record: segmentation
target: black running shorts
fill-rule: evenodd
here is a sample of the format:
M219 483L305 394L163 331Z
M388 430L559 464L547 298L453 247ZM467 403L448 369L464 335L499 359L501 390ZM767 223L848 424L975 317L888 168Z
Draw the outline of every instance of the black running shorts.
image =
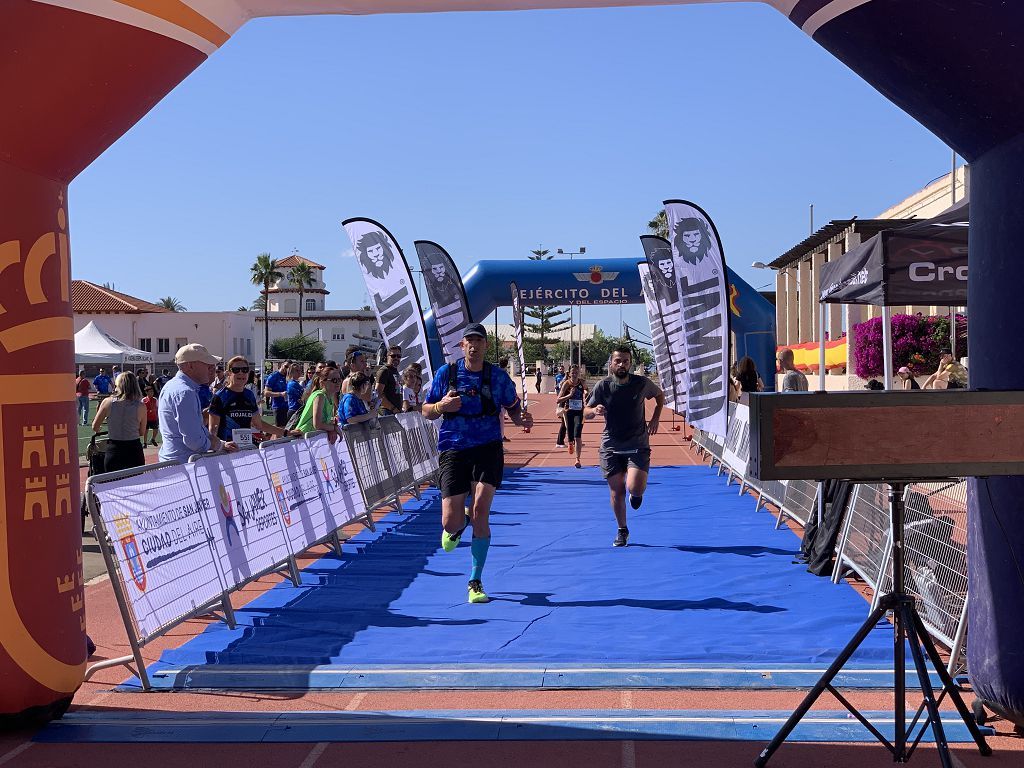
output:
M627 472L629 465L645 472L649 471L651 451L647 449L640 449L636 452L627 454L615 453L605 449L599 450L600 464L604 478L606 479L614 475Z
M504 450L501 440L463 450L449 450L441 452L439 458L439 487L443 499L468 493L472 482L482 482L490 485L497 489L501 487L504 464Z

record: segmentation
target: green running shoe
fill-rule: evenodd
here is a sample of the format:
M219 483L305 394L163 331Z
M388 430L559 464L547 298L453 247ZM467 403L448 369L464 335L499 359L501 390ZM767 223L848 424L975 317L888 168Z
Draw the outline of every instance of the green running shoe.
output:
M465 529L461 530L453 535L448 532L449 531L442 529L441 544L444 552L451 552L455 550L459 543L462 534Z
M468 602L473 603L489 603L489 597L483 590L481 581L477 580L469 581L468 588Z

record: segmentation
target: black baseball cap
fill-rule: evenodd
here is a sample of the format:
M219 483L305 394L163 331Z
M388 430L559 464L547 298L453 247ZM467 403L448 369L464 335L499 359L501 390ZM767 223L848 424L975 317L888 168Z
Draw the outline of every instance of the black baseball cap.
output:
M467 338L471 336L479 336L485 339L487 338L487 333L483 324L477 323L471 323L464 328L463 338Z

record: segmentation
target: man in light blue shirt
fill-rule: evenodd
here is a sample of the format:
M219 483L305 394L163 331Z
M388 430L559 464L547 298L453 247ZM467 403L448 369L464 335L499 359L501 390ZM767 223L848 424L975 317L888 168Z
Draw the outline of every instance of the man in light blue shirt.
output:
M202 344L189 344L180 348L174 358L180 372L161 389L158 408L161 434L163 439L159 454L159 460L186 463L191 455L222 448L231 451L231 446L224 446L216 436L211 434L204 422L198 393L200 386L210 384L214 377L217 360Z

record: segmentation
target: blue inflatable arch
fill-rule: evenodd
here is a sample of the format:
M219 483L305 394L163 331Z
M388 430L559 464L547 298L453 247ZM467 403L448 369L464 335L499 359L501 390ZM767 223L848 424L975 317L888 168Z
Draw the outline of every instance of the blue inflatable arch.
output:
M480 261L467 272L464 281L471 317L479 323L498 307L509 306L511 302L510 283L516 282L524 306L611 305L644 303L636 258L616 258L597 261L534 261L490 260ZM735 357L751 356L768 390L773 392L776 342L774 306L729 268L731 329L735 338ZM426 324L432 361L436 366L443 362L440 343L432 317L427 315Z

